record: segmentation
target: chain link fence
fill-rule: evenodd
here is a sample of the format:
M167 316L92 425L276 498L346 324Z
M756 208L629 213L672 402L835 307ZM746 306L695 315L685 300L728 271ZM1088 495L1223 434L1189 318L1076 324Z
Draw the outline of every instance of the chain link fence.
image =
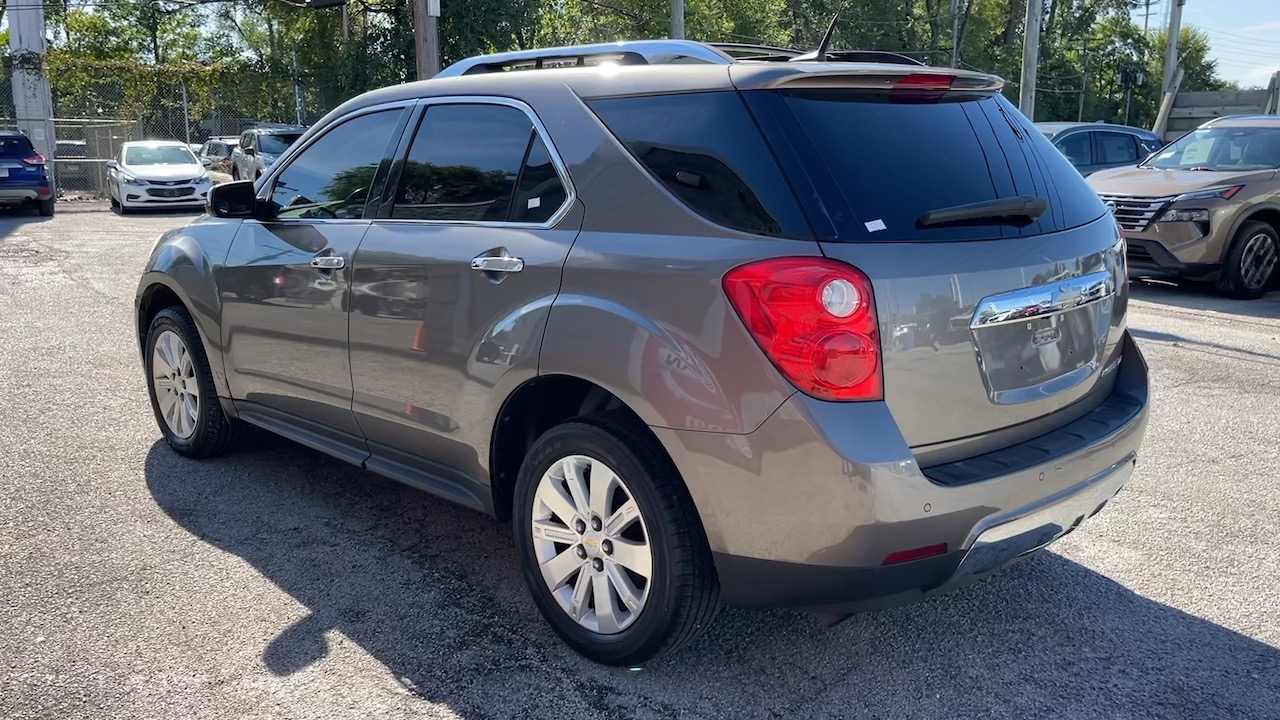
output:
M106 162L116 156L122 143L134 140L177 140L199 146L211 137L236 135L259 124L311 124L346 98L336 87L320 79L297 76L289 68L244 66L212 68L196 65L151 66L51 56L45 71L51 88L54 138L52 164L58 187L63 194L105 194ZM21 129L50 118L21 118L15 113L12 89L14 60L0 56L0 129Z

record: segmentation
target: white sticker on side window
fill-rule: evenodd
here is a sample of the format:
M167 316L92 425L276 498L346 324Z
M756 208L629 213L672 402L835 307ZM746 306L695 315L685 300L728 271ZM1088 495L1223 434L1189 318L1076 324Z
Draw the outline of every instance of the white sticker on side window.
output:
M881 219L877 219L875 220L864 223L864 225L868 232L874 232L886 230L886 223Z
M535 197L528 200L527 205L527 209L532 209L540 207L540 197Z

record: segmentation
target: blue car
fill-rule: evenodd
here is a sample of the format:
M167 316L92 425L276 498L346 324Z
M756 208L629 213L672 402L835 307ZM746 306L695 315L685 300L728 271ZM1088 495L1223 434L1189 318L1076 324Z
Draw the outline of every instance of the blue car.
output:
M1079 171L1086 177L1094 172L1115 167L1134 166L1165 145L1154 132L1141 128L1103 123L1042 122L1035 124L1054 146L1058 148Z
M20 207L37 208L42 216L54 216L56 197L47 170L45 157L35 150L29 138L17 131L0 131L0 207Z

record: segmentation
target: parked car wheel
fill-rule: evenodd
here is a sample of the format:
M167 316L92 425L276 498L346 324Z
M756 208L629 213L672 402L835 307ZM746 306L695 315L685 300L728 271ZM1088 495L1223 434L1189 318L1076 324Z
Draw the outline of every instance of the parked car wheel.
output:
M56 198L50 198L39 202L39 214L44 217L50 217L54 216L55 212Z
M1264 222L1247 222L1237 232L1232 241L1218 286L1219 291L1232 297L1243 299L1257 299L1264 295L1273 277L1280 254L1280 239L1275 228Z
M718 609L718 585L707 544L696 512L676 469L655 441L611 415L594 415L555 426L535 442L521 467L515 492L513 523L523 574L539 610L562 640L589 659L608 665L636 666L678 648L708 628Z
M190 457L201 458L221 454L232 446L240 432L240 423L224 414L217 395L207 357L193 321L188 312L180 307L170 307L159 312L151 323L146 342L144 357L151 403L159 427L167 443L177 452Z

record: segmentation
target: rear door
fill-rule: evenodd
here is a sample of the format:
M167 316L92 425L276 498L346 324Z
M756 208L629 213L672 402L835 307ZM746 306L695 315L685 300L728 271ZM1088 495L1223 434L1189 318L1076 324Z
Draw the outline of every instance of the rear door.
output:
M1080 175L1034 126L998 94L950 92L933 98L897 97L882 90L801 89L745 92L802 198L807 200L825 254L858 266L873 280L884 354L885 399L912 447L959 445L1046 431L1052 426L1088 409L1108 392L1124 326L1126 292L1117 226ZM1033 220L984 218L936 226L921 223L928 211L1015 197L1043 198L1049 208Z
M356 254L350 320L354 412L374 454L369 465L408 481L431 484L438 492L440 480L463 486L487 463L476 451L487 447L500 402L517 384L536 375L538 351L550 306L559 289L562 266L581 224L581 211L574 209L571 187L546 133L528 107L507 99L439 99L429 102L403 157L389 208L375 221ZM475 504L475 498L450 493L459 502Z

